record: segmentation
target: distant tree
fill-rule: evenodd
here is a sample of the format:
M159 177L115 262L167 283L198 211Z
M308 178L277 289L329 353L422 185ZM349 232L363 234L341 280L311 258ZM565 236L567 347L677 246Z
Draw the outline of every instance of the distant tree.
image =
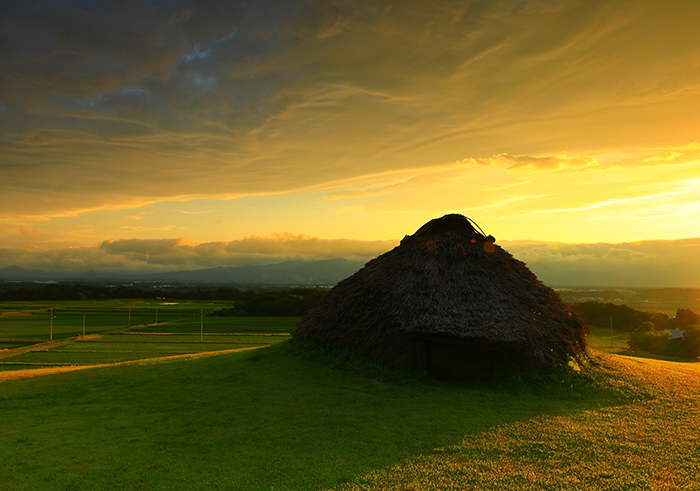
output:
M691 326L700 325L700 316L691 310L679 308L676 313L675 317L671 320L672 328L684 330Z
M700 327L690 326L685 331L683 336L680 341L680 355L687 358L697 359L700 355Z
M667 314L660 312L655 312L651 313L647 313L650 322L654 325L654 329L658 331L662 331L665 329L669 328L669 317Z
M656 326L653 322L647 321L643 323L633 332L644 332L657 331Z
M628 342L629 348L635 351L657 354L670 354L669 349L671 345L671 341L670 333L654 331L655 330L642 330L638 329L630 333L630 338Z
M572 304L571 308L579 314L586 324L590 325L608 327L610 322L611 315L615 329L626 331L633 331L643 323L650 320L650 313L639 311L631 308L625 305L618 305L611 303L587 302Z

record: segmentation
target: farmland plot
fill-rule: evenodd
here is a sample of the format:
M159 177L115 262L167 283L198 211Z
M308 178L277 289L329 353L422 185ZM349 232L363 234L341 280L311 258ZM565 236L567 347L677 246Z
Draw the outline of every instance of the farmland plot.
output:
M271 345L287 339L298 319L294 317L268 318L204 317L204 313L211 310L211 305L203 305L201 309L193 308L156 309L151 307L129 308L58 308L52 312L44 307L3 312L0 322L0 372L53 367L98 365L200 353L220 352Z

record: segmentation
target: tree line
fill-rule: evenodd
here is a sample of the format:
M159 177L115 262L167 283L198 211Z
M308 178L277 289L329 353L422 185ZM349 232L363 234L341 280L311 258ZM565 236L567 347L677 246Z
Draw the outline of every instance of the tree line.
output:
M175 300L226 301L231 303L215 315L260 316L303 316L313 304L327 293L327 289L309 288L302 288L260 291L252 289L226 288L168 289L146 289L124 286L111 287L81 284L48 284L37 288L21 287L13 287L0 291L0 301L74 301L120 299L144 299L163 298Z
M689 309L679 308L673 318L662 312L648 312L636 310L624 305L618 305L610 303L590 302L585 302L571 305L572 309L576 311L586 324L606 327L610 325L611 315L615 329L631 332L628 346L635 351L693 359L697 359L700 355L700 315ZM671 333L664 330L671 330L682 331L682 337L672 339Z

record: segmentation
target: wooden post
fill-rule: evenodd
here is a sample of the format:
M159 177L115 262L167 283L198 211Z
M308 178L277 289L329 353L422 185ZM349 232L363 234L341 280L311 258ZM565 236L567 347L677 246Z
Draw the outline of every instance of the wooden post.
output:
M156 308L156 317L155 322L157 325L158 321L158 308Z
M85 338L85 312L83 312L83 338Z
M54 319L53 312L53 308L51 308L50 311L50 340L54 339L53 338L52 336L53 328L53 317Z
M130 322L131 308L129 308L128 311L128 323L127 327L130 328Z
M615 347L614 346L613 335L613 330L612 315L610 315L610 323L611 341L611 348Z
M201 316L200 333L200 340L202 343L203 339L203 309L200 310Z

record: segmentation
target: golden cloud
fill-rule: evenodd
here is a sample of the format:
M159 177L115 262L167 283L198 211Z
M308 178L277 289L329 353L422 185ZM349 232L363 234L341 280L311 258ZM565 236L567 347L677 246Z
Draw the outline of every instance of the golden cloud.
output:
M100 253L115 258L120 257L132 265L138 263L144 266L151 266L192 269L225 265L229 266L251 263L263 263L278 262L291 259L323 259L335 257L344 257L350 259L367 259L383 253L397 245L397 241L367 241L344 239L324 239L302 235L297 235L285 232L259 236L248 236L241 239L225 242L212 242L196 243L189 238L155 239L132 239L110 240L102 242L99 248Z
M468 158L461 161L464 165L496 166L503 167L509 170L519 172L533 172L554 171L568 169L580 169L597 166L598 162L595 158L584 156L576 156L570 157L564 154L560 155L534 157L536 156L518 155L499 154L489 158Z
M0 267L18 265L27 268L55 271L171 271L251 264L269 264L294 259L312 260L339 257L365 261L394 247L399 241L377 241L327 240L300 235L281 233L262 236L252 236L233 241L197 243L186 238L152 240L138 239L104 241L99 247L44 250L40 248L0 248ZM499 241L498 244L529 266L542 281L553 286L662 287L700 287L700 239L614 243L575 244L535 241Z
M643 160L644 163L651 162L670 162L683 155L682 153L671 151L665 153L651 157L645 158Z
M678 240L659 240L618 243L572 244L531 241L504 241L500 244L519 259L524 261L544 282L551 285L664 287L700 287L700 239L682 239Z
M18 2L4 18L8 31L0 49L5 84L0 109L0 212L4 217L63 216L98 209L121 209L159 201L281 193L329 187L329 183L385 172L437 167L475 155L464 163L502 167L521 174L596 167L593 157L561 155L562 150L592 155L618 150L636 154L663 154L674 142L695 140L700 101L694 68L700 52L694 2L639 1L632 16L625 1L589 2L582 0L534 4L523 10L492 2L445 0L438 7L421 0L394 2L307 2L302 9L297 1L250 2L223 9L210 2L198 2L187 9L165 1L139 11L93 3L87 11L68 0L49 12L34 2Z

